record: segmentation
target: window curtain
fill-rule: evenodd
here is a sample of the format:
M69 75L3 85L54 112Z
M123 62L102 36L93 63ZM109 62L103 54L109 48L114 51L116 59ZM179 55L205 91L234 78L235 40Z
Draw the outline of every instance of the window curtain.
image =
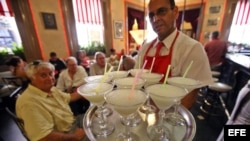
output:
M0 15L5 16L11 16L12 17L14 15L12 9L10 2L10 0L0 0Z
M248 0L239 0L237 3L234 15L233 20L230 31L229 38L228 40L231 42L238 44L246 44L250 45L250 39L249 41L250 31L250 1Z
M103 22L102 15L101 2L100 0L73 0L73 4L75 8L74 7L75 19L80 23L88 24L92 24L101 25Z
M96 42L103 43L104 38L103 37L104 33L103 20L102 11L101 0L72 0L73 4L74 14L76 22L77 35L78 39L78 44L82 47L86 47L92 43L92 42Z
M198 20L200 12L200 9L190 9L192 10L187 10L183 13L185 14L184 17L184 21L192 23L191 24L192 28L192 32L195 33L196 33L197 28L198 24ZM179 16L176 22L176 25L178 29L181 29L181 27L180 27L182 23L182 17L183 11L180 11L179 14Z

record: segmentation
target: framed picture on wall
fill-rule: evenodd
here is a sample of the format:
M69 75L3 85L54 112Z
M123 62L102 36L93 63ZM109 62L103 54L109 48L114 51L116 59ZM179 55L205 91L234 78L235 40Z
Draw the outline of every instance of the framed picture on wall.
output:
M121 21L114 21L114 38L121 39L123 38L123 29L124 31L123 26L123 22Z
M218 24L218 19L216 18L212 18L214 19L208 19L207 22L207 26L217 26Z
M221 5L216 5L214 6L210 6L209 9L209 13L212 14L216 14L220 13L221 7Z
M48 13L42 12L41 15L42 13L42 18L44 25L45 29L57 29L56 19L55 18L55 14L53 13Z

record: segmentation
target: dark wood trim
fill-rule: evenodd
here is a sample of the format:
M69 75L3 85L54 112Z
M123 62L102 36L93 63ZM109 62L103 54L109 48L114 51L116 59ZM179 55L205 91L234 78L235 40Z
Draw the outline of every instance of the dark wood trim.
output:
M21 38L24 50L24 52L26 59L28 62L31 61L38 59L42 59L42 57L41 53L37 36L35 30L34 24L32 18L28 0L21 0L23 1L17 0L11 0L11 6L12 6L15 17L16 22Z
M74 15L73 6L72 0L61 0L61 4L62 12L64 19L64 25L66 29L66 34L69 47L70 53L70 55L75 56L77 51L81 48L79 47L78 42L76 28L75 19Z

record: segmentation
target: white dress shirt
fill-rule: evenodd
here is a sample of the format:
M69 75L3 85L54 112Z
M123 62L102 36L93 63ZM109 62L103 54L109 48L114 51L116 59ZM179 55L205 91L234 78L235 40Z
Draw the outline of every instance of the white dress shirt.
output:
M171 72L172 76L183 76L187 68L192 61L193 61L193 63L189 71L186 76L186 77L191 78L198 80L202 82L204 86L213 83L212 76L210 68L208 59L205 51L204 48L201 43L193 39L179 31L179 35L174 45L173 44L173 49L171 63ZM162 48L160 52L160 55L168 55L169 53L170 47L176 35L177 31L177 29L161 42L165 43L163 44L166 46ZM140 49L136 59L137 61L135 68L138 68L138 64L143 64L143 59L148 48L151 44L151 42L147 43L145 43ZM156 47L152 47L148 53L148 56L154 56L156 51ZM153 45L155 46L160 41L155 41L157 42ZM140 63L137 62L140 61Z
M68 69L63 70L60 74L58 79L56 87L61 90L64 91L68 89L68 88L77 87L84 83L85 83L85 82L84 78L88 76L85 70L82 66L77 66L77 70L74 76L73 75L73 79L71 79L70 75L69 77Z

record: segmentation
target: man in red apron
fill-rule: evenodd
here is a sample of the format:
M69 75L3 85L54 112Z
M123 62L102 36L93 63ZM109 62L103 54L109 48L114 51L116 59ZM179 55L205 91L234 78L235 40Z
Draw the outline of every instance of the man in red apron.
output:
M202 44L184 34L176 29L176 25L175 23L178 16L178 8L175 4L174 0L150 0L148 5L149 19L151 23L153 29L158 36L156 39L151 42L143 44L140 50L138 55L137 66L138 68L138 64L143 64L144 61L147 60L146 69L149 69L154 59L154 64L152 70L152 72L160 73L165 75L169 64L171 64L170 73L168 77L175 76L182 76L186 70L189 64L193 61L192 67L190 68L189 72L186 77L195 79L201 81L205 86L213 82L208 60ZM182 103L185 107L190 108L194 102L198 89L196 89L186 96L182 101ZM165 79L163 78L161 82Z

